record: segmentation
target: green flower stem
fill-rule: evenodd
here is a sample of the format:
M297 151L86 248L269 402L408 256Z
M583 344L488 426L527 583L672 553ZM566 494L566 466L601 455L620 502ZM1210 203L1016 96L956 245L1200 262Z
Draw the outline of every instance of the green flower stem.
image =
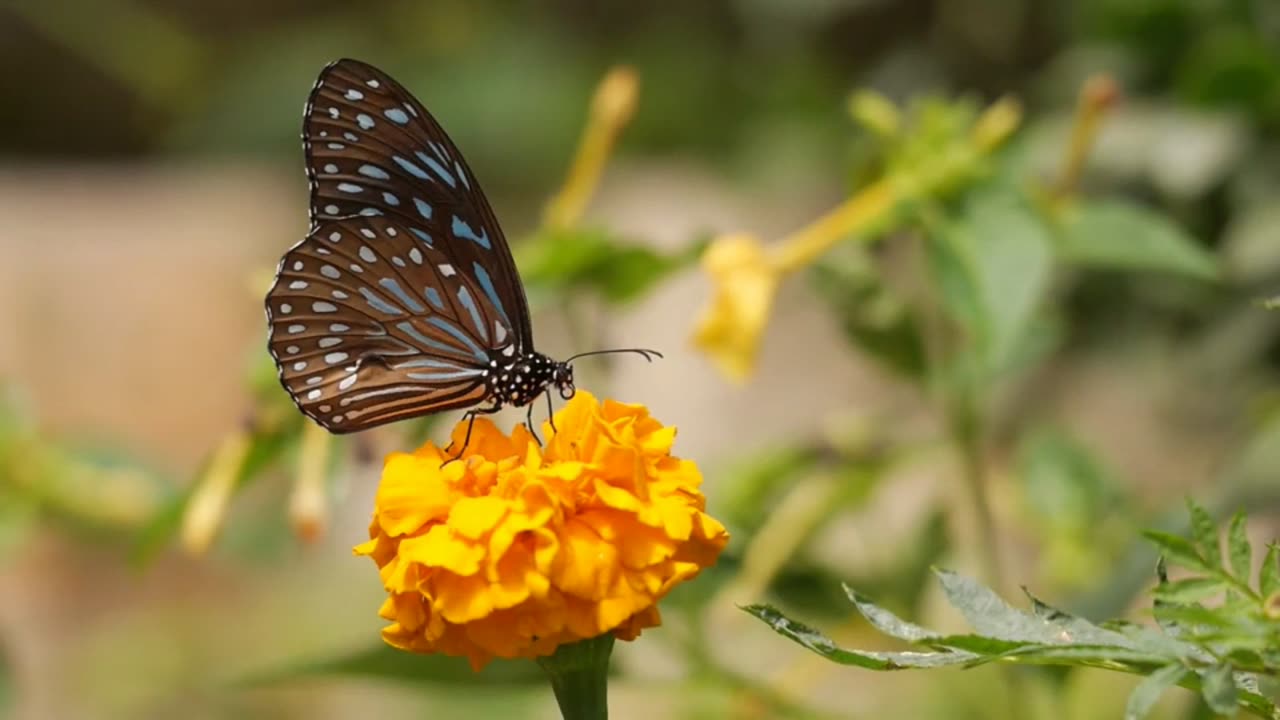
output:
M608 716L607 699L607 681L609 661L615 639L612 633L606 633L600 636L559 647L552 655L538 659L538 663L547 674L564 720L606 720Z

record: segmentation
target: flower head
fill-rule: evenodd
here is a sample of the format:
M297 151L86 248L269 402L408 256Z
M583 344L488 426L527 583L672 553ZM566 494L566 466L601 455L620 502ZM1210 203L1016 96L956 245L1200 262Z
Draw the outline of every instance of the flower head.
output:
M696 464L670 455L676 429L663 426L642 406L599 400L581 390L555 417L556 430L541 448L522 425L506 436L485 418L476 418L470 439L459 461L445 463L452 456L430 443L412 453L393 453L386 460L368 541L354 550L375 560L389 596L379 614L391 622L381 633L389 644L409 651L466 656L477 670L493 658L549 656L559 645L611 632L628 641L661 621L656 604L669 590L713 563L729 538L724 527L705 513ZM462 447L467 424L460 423L453 434L454 447Z

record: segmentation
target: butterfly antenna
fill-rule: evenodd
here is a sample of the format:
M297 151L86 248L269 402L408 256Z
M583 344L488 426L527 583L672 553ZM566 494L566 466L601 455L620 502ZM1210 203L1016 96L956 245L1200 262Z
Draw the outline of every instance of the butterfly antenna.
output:
M570 363L579 358L588 356L608 354L629 353L639 354L647 360L652 362L654 357L663 358L663 354L655 350L638 348L623 348L619 349L613 349L593 351L575 354L563 362Z

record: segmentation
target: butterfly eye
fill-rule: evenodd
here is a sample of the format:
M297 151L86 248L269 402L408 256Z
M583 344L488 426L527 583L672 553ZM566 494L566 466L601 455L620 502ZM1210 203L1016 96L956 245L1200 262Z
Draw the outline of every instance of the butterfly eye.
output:
M571 384L565 384L560 386L560 395L563 400L568 400L573 398L576 393L576 388Z

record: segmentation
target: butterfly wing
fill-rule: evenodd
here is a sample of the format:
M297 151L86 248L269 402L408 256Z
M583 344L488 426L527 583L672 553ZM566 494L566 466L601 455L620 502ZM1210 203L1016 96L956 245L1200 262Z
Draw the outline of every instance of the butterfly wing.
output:
M439 246L427 245L405 225L385 216L358 216L321 222L311 234L286 254L267 298L270 351L279 368L282 383L303 412L333 433L352 432L415 416L478 404L489 395L488 374L495 359L514 354L513 340L499 310L475 277L455 265L458 261Z
M398 420L477 404L489 397L488 372L496 361L533 351L526 298L507 243L484 194L454 144L411 93L381 71L355 60L339 60L322 70L305 108L303 139L310 190L311 229L307 237L285 255L267 299L270 351L277 363L282 383L303 412L334 433L351 432Z
M478 280L487 298L495 305L517 342L517 353L534 350L526 296L505 237L483 192L459 151L437 122L409 92L382 71L356 60L342 59L323 69L306 105L303 138L310 189L312 225L353 216L384 216L400 222L425 243L437 247L464 273L480 268Z

